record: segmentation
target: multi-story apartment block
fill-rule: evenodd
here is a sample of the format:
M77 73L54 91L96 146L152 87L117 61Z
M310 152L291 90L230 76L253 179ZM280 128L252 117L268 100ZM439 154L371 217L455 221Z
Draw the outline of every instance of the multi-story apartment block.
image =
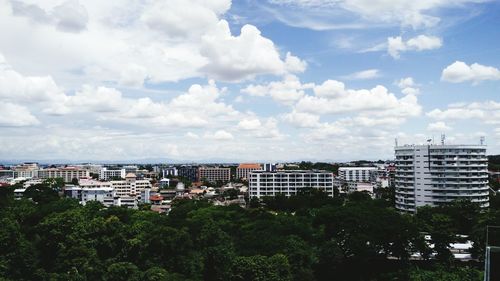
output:
M99 179L101 180L105 180L105 181L118 178L125 178L126 174L126 170L124 169L114 169L102 168L100 171L99 175Z
M227 182L231 180L231 169L229 168L213 167L200 167L198 170L198 178L201 180L205 180L209 182L215 182L220 181Z
M182 177L194 182L199 180L198 175L198 167L194 166L182 166L178 168L178 176Z
M125 176L125 180L115 181L110 182L112 187L116 192L116 196L121 197L133 197L140 196L142 190L146 188L151 188L152 186L150 180L138 180L135 174L130 173Z
M489 193L486 149L485 145L407 145L395 147L396 165L395 183L396 193L396 208L402 211L416 212L418 207L427 205L436 206L446 204L458 199L464 199L479 203L481 207L489 207Z
M70 167L64 167L62 168L55 168L43 169L38 171L38 177L43 179L52 178L62 178L66 182L71 182L73 179L88 178L90 174L88 170L80 169L82 168Z
M296 195L301 189L308 188L312 188L322 190L332 197L334 196L334 189L337 188L334 184L334 177L333 173L325 171L319 171L315 170L311 171L299 170L284 170L282 171L253 171L249 173L249 196L259 198L267 196L274 196L280 194L284 194L287 196Z
M377 171L377 167L340 167L338 171L339 175L339 178L344 181L365 182L370 182L373 176L373 173Z
M239 179L243 179L247 180L248 178L249 173L253 171L262 170L262 168L260 164L255 164L241 163L236 169L236 178Z

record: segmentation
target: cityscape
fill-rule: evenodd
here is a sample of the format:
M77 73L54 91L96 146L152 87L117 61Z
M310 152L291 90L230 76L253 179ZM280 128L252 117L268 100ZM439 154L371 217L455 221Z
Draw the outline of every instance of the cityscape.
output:
M491 281L500 280L500 30L500 1L493 0L121 0L0 0L0 281L101 281Z

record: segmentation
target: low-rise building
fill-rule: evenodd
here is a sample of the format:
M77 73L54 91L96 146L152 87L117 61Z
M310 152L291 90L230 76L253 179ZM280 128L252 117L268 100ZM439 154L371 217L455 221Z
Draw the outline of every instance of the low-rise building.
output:
M340 167L338 170L339 178L344 181L365 182L370 182L373 176L373 172L374 174L377 170L377 167Z
M38 171L38 177L42 179L55 178L61 178L66 182L71 182L73 179L88 178L90 175L89 171L80 168L74 167L65 167L61 168L55 168L43 169Z
M229 168L213 167L201 167L198 170L199 175L198 176L199 180L204 180L210 182L216 182L218 181L227 182L231 180L231 169Z
M287 196L295 195L303 189L310 188L321 190L333 198L336 186L334 186L334 176L331 172L315 170L284 170L271 172L267 171L253 171L249 173L249 196L259 198L267 196L274 196L280 194L284 194Z
M108 180L120 178L125 178L126 174L126 173L125 169L114 169L102 168L100 171L99 175L99 179L107 181Z

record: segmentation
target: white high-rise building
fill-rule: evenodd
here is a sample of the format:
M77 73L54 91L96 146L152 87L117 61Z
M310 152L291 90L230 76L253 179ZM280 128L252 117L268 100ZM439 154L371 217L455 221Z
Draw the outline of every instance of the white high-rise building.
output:
M425 205L436 206L449 203L458 199L466 199L478 203L483 207L489 207L489 193L486 149L485 145L406 145L395 147L396 165L395 185L396 191L396 208L402 211L416 212L417 208Z
M301 189L308 188L318 189L323 191L333 198L334 194L334 180L333 173L325 171L286 170L281 171L253 171L249 173L249 196L258 198L266 196L274 196L280 194L284 194L287 196L296 195Z

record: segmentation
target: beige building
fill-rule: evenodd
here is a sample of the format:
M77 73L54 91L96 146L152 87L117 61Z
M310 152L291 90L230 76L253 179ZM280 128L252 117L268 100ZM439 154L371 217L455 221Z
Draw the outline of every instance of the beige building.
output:
M72 167L66 167L62 168L55 168L43 169L38 171L38 177L43 179L54 178L63 178L65 182L71 182L73 179L88 178L90 175L89 171L80 168Z
M111 185L115 190L118 197L140 197L141 192L146 188L151 188L152 186L150 180L138 180L135 174L129 173L125 176L125 180L115 181L110 181Z
M236 178L239 179L243 179L247 180L250 172L260 170L262 170L262 168L260 164L244 163L243 163L239 165L236 170Z

